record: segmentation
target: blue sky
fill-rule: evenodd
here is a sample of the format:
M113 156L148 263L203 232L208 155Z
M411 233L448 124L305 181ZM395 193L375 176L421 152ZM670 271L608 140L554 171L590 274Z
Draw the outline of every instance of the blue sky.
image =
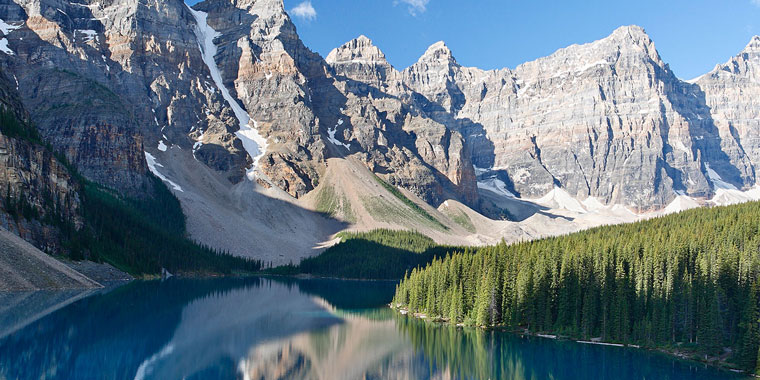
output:
M619 26L634 24L644 27L655 42L662 57L679 77L687 79L701 75L741 51L753 35L760 35L760 0L641 0L637 1L475 0L306 0L283 0L298 28L299 34L307 46L325 56L335 47L363 33L372 39L396 68L403 69L416 61L429 45L440 40L445 41L461 64L486 69L509 67L550 54L558 49L572 44L589 42L606 36Z

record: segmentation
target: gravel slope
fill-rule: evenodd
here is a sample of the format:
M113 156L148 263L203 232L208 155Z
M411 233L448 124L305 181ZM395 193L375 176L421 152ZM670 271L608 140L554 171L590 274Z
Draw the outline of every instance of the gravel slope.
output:
M41 251L19 237L0 227L0 291L18 291L52 289L73 289L96 288L101 287L100 284L81 274Z

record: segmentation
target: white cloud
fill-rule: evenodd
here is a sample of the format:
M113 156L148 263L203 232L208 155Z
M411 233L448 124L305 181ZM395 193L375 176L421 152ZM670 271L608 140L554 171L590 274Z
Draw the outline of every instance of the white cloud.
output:
M429 2L429 0L395 0L393 4L398 4L400 3L407 4L409 8L409 13L414 16L420 13L424 13ZM760 2L760 0L751 0L754 2Z
M760 0L751 0L751 3L756 6L760 7Z
M291 10L291 14L297 17L305 19L310 21L316 19L317 15L316 11L312 5L311 1L308 0L301 3Z

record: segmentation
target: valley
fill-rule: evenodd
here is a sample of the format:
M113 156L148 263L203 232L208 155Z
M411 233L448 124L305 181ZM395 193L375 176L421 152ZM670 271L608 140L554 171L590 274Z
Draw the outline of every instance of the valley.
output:
M338 47L324 58L305 47L281 0L204 1L190 8L178 0L133 4L127 0L110 3L64 2L64 9L45 0L30 0L10 3L0 13L11 54L1 54L9 95L17 98L52 149L63 154L86 179L140 199L151 184L147 173L158 175L179 199L187 221L189 238L215 249L277 265L295 263L335 243L335 233L383 228L419 230L441 244L476 246L559 235L601 225L631 222L698 206L729 204L760 199L755 182L757 115L753 96L737 96L760 90L757 78L760 38L755 38L735 57L694 81L681 81L670 71L643 28L625 25L599 41L563 48L549 56L508 69L486 70L461 66L444 42L433 44L415 64L403 70L396 69L366 35ZM111 15L140 23L117 24ZM376 186L374 176L392 187ZM393 189L398 189L410 203L400 199ZM176 25L170 33L159 25Z
M296 27L296 8L288 10L283 0L204 0L191 5L179 0L1 0L0 17L0 298L9 302L0 312L0 378L40 377L59 363L64 377L110 371L120 378L242 377L247 378L336 378L340 375L449 379L498 377L504 374L584 379L571 369L577 360L586 374L610 377L610 370L593 366L597 358L609 358L610 368L629 377L687 378L700 375L730 378L728 373L609 347L588 348L571 342L535 342L536 335L675 352L746 374L758 373L760 341L760 187L756 171L760 157L760 35L711 71L689 81L676 76L645 29L636 25L615 26L593 41L565 47L514 67L488 70L462 65L444 40L430 44L408 68L395 67L364 30L322 56L301 39L313 29ZM92 361L92 368L69 356L69 348ZM553 354L566 361L539 368ZM111 316L127 328L121 332L106 322ZM268 335L275 316L285 323ZM122 355L121 343L136 350ZM33 358L39 348L52 354ZM347 282L319 277L374 281ZM88 336L87 321L97 325ZM139 309L121 309L122 301Z

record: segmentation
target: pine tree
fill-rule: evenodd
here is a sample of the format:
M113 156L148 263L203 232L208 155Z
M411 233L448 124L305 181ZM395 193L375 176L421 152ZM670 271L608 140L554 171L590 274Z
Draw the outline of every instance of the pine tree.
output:
M740 348L738 362L741 367L746 369L751 370L757 367L757 354L760 349L760 332L758 326L760 322L760 313L758 309L758 286L757 282L752 287L746 305L739 328L742 330L741 346Z
M449 318L452 323L459 323L463 321L463 292L462 285L460 284L457 286L452 287L452 293L453 297L450 306Z
M488 288L487 276L483 276L481 279L480 285L477 290L477 297L475 302L476 308L475 310L476 326L488 326L491 319L489 311L490 311L491 293Z
M434 317L438 315L438 311L436 305L437 301L435 289L436 287L436 282L434 281L434 276L429 276L433 278L430 282L429 280L427 286L426 300L426 304L425 309L429 317Z

